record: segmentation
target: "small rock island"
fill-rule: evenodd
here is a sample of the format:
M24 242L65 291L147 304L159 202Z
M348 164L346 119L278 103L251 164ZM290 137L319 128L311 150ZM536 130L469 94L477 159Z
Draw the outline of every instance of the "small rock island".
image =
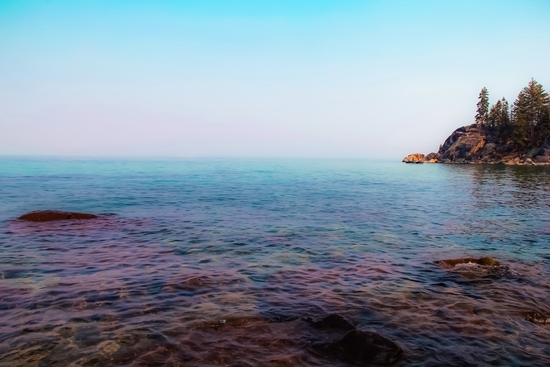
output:
M548 94L539 83L532 79L527 86L519 94L510 111L508 103L504 97L489 108L489 95L487 89L483 88L480 93L474 124L461 127L455 130L440 147L437 153L432 153L425 155L420 153L410 154L402 160L406 163L443 163L466 164L495 164L518 165L550 165L550 99Z

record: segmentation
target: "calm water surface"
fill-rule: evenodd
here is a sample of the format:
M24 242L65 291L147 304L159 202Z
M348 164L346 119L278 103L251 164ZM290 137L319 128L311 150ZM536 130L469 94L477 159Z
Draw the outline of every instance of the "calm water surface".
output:
M406 354L398 366L550 366L550 325L536 325L524 320L528 311L550 312L550 169L539 167L412 165L389 162L339 161L254 161L220 160L112 161L45 160L2 158L0 162L0 366L346 366L341 362L317 355L311 348L312 336L304 320L337 313L349 318L360 330L374 331L398 343ZM41 208L108 214L91 221L25 223L15 220L20 214ZM492 276L480 267L441 268L434 260L467 257L493 256L511 268L505 276Z

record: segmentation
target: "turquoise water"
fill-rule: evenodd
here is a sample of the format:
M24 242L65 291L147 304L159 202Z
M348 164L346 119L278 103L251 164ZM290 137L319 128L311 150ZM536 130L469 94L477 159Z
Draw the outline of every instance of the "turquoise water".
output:
M550 325L535 325L524 319L530 310L550 314L550 266L550 170L544 167L529 167L417 164L352 160L81 160L0 158L0 366L14 366L248 366L331 366L347 364L318 355L310 349L311 340L302 319L338 313L350 319L359 329L376 332L398 343L406 353L401 366L480 365L539 366L550 365ZM99 219L84 221L26 223L15 220L21 214L42 208L105 214ZM503 276L491 276L482 267L443 268L433 262L445 258L493 256L511 269Z

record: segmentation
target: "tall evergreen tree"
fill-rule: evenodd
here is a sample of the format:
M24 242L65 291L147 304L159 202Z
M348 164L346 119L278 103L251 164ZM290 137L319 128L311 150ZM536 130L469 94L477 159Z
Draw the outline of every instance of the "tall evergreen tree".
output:
M528 112L528 105L527 96L524 88L519 94L512 107L511 118L512 127L513 129L512 134L512 138L514 142L518 147L523 148L528 144L529 131Z
M483 125L488 123L489 111L489 97L487 88L484 87L481 91L479 95L479 100L477 104L477 110L475 118L476 124Z
M498 134L500 142L506 143L512 136L513 127L511 125L509 109L509 104L507 100L503 97L501 101L500 108L499 118L497 121L496 125L498 129Z
M487 126L496 130L499 139L502 143L506 143L512 136L512 127L510 123L509 106L507 99L503 98L497 101L491 108L489 114Z
M527 105L526 118L529 125L530 135L530 143L532 147L540 144L547 136L543 130L545 121L548 113L548 93L545 92L541 84L532 79L524 90Z
M490 110L487 124L488 126L493 128L498 127L502 119L502 101L498 100L495 104L491 106Z

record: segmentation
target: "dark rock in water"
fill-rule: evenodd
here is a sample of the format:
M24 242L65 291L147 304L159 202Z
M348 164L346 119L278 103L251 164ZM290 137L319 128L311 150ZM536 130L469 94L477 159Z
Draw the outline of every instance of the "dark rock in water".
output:
M397 362L404 354L403 350L396 344L390 340L375 333L356 330L351 330L339 341L315 346L315 350L321 354L333 357L348 363L361 364L369 364L388 365Z
M550 317L549 317L538 312L529 312L526 316L526 320L533 323L543 325L550 324Z
M67 212L51 210L45 210L43 211L35 211L27 213L23 215L18 218L20 220L36 222L51 221L60 220L83 219L90 219L97 218L97 216L92 214L72 212Z
M309 322L315 327L321 329L336 329L343 330L347 331L355 329L351 322L342 316L337 314L332 314L316 322L312 322L311 319L305 320Z
M472 258L452 259L436 261L437 264L450 266L454 267L455 265L460 264L474 263L479 265L488 266L500 266L500 262L490 257L485 257L483 258L478 258L480 259Z

